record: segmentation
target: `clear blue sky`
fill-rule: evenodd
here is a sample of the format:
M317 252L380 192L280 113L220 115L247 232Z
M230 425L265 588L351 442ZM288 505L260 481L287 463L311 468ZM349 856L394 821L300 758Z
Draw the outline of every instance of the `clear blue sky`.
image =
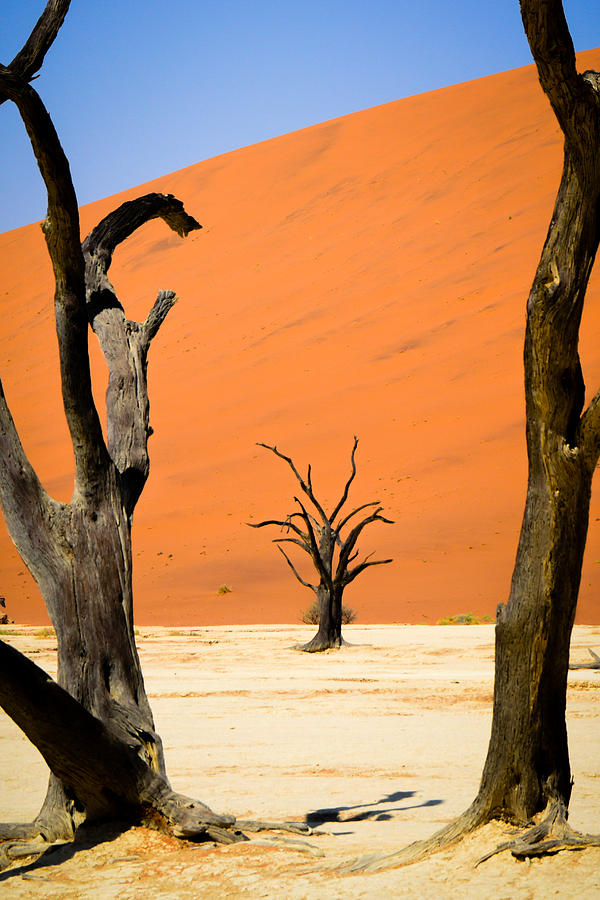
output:
M417 3L402 0L196 0L75 0L36 84L54 120L70 162L80 203L85 203L227 151L381 103L531 63L517 0L421 0ZM0 107L0 232L45 217L45 195L24 131L13 106L7 103ZM8 64L26 38L45 5L44 0L0 0L0 63ZM565 9L577 51L600 45L600 14L597 4L586 0L565 0Z

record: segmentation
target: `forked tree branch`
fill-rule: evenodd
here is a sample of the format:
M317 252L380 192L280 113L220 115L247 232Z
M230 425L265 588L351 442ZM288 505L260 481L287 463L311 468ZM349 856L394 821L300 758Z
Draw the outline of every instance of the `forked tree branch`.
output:
M298 481L303 491L317 510L324 524L329 524L329 518L315 496L312 488L311 471L311 467L309 463L306 481L302 478L291 458L280 452L276 446L272 446L265 443L260 442L256 445L266 448L288 464Z
M564 12L562 0L520 0L521 14L524 28L537 68L541 86L548 97L565 136L578 142L572 126L572 112L576 103L581 99L582 87L577 71L575 53Z
M351 454L351 474L347 481L341 498L334 510L329 518L330 523L333 524L336 517L346 502L348 497L350 487L356 475L355 455L358 444L358 437L354 435L354 442ZM338 531L342 528L342 523L336 527Z
M349 563L351 555L360 534L365 527L372 522L379 521L389 524L393 524L392 520L390 520L380 515L382 507L380 507L356 525L344 541L339 554L338 564L336 572L336 579L343 579Z
M308 534L305 533L290 521L291 516L284 520L265 520L259 523L246 523L249 527L256 528L261 528L265 526L272 525L280 526L283 531L284 528L290 530L299 535L308 545L309 539ZM301 513L291 514L301 516Z
M289 557L282 548L278 545L277 549L281 552L292 571L299 582L303 585L309 588L315 592L318 591L316 587L305 580L300 576L292 562Z
M367 568L372 566L388 564L394 561L391 558L382 560L370 560L371 553L364 561L352 569L348 569L344 579L344 585L348 585L350 583Z
M367 503L363 504L352 511L339 523L336 529L339 532L348 522L352 518L360 512L365 509L371 507L380 505L380 501L372 501Z
M76 489L80 496L89 496L96 490L108 465L109 460L92 392L88 350L88 327L85 299L84 261L80 243L78 206L68 163L51 119L38 95L30 86L6 71L0 71L0 93L8 97L17 105L29 136L48 194L48 212L43 228L55 278L55 310L60 362L63 401L74 450L76 473Z
M149 404L146 375L148 347L177 299L174 291L160 291L144 323L140 324L128 320L107 274L115 248L148 221L159 217L174 231L183 237L202 226L184 210L183 203L172 195L150 193L121 205L101 220L85 239L82 248L85 261L87 308L88 318L97 336L109 370L109 379L106 397L108 450L121 476L121 483L127 512L131 515L149 473L148 438L152 431L149 424Z
M70 0L49 0L43 12L23 47L7 67L12 73L24 81L30 81L41 68L46 54L53 43L63 22L70 5ZM6 98L0 97L0 105Z

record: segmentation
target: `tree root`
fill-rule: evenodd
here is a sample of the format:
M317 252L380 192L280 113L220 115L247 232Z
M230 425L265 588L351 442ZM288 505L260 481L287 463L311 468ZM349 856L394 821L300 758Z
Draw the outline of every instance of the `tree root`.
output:
M308 643L294 645L294 649L310 653L322 652L333 649L337 650L346 645L346 641L342 638L341 640L331 640L322 637L317 634Z
M238 820L232 815L218 815L203 804L175 792L169 792L158 804L142 809L142 814L129 821L190 842L206 841L221 844L231 844L250 840L245 833L274 832L284 832L306 836L323 834L305 823L297 822L265 822L254 820ZM51 848L78 841L78 833L74 830L64 830L61 837L57 838L58 828L51 828L49 837L45 835L40 820L36 818L34 822L25 824L15 823L0 824L0 872L17 861L27 859L33 862ZM305 841L275 836L268 841L258 842L272 845L289 844L290 848L316 856L324 855L319 849ZM65 818L57 810L57 821Z
M370 871L378 871L390 868L397 868L415 863L436 852L459 842L468 834L484 823L488 819L475 800L472 805L455 820L425 840L416 841L397 851L385 854L367 854L344 863L340 866L336 866L337 871L351 873Z
M580 834L570 827L567 821L567 809L563 800L552 800L542 814L541 821L514 839L502 843L475 862L476 867L501 852L509 850L515 858L520 860L547 855L552 855L564 850L581 850L587 847L600 846L600 835Z
M580 834L570 827L567 821L567 808L563 800L558 799L550 802L538 823L513 839L503 843L474 862L477 866L504 850L509 850L515 858L520 859L555 854L563 850L581 850L587 847L600 847L600 835ZM436 852L458 843L477 828L492 820L488 810L476 800L462 815L426 840L418 841L390 854L373 854L365 855L335 867L336 871L351 873L380 870L399 867L415 863Z
M579 663L569 663L568 667L570 670L591 669L600 669L600 656L596 653L590 648L588 648L588 652L592 657L592 661Z

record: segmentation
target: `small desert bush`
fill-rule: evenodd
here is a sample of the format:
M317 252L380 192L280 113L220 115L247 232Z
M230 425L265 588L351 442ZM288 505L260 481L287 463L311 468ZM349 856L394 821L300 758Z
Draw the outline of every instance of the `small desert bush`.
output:
M224 595L229 593L232 592L232 588L227 585L228 584L223 584L218 588L217 593L219 595Z
M304 624L317 625L319 624L320 611L318 603L315 601L310 608L303 612L301 619ZM342 624L347 625L355 621L356 617L356 613L352 608L342 605Z
M44 627L35 632L33 636L38 639L44 639L55 638L56 636L55 632L53 627Z
M436 624L439 625L469 625L492 624L493 620L490 616L486 615L479 617L472 613L460 614L441 618Z

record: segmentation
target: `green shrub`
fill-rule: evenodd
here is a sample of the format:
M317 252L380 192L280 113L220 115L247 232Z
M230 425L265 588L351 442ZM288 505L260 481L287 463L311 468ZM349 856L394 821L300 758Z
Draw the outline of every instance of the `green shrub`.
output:
M460 614L441 618L436 624L439 625L469 625L492 624L493 620L490 616L486 615L479 617L472 613Z
M233 591L232 590L227 584L223 584L218 588L217 593L219 595L224 595L229 593Z

